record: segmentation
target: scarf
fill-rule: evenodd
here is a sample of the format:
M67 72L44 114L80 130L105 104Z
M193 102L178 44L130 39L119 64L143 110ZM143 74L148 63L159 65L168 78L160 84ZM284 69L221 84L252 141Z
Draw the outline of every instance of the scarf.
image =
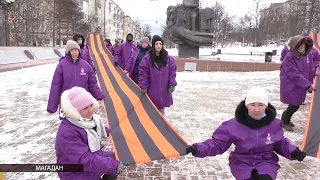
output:
M91 152L92 153L97 151L100 150L101 146L101 141L102 137L105 138L107 138L107 134L102 120L99 115L94 114L92 120L81 118L77 120L70 120L68 119L71 123L78 127L82 128L86 131L87 135L89 148ZM92 129L96 127L96 130Z

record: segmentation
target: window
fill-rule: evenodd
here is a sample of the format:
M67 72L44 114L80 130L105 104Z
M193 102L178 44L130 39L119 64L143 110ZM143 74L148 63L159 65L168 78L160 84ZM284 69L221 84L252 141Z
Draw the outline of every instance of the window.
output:
M97 16L101 16L101 8L97 7L95 7L95 13Z
M86 13L88 13L89 9L89 5L88 2L84 1L83 2L83 11Z

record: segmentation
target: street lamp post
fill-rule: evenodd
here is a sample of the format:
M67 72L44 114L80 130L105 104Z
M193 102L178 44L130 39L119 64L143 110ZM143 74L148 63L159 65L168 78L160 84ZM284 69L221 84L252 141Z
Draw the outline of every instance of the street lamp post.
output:
M12 3L16 1L14 0L1 0L0 3L0 4L4 10L4 14L5 32L6 46L9 46L9 33L10 35L9 31L8 16L8 6L12 4Z

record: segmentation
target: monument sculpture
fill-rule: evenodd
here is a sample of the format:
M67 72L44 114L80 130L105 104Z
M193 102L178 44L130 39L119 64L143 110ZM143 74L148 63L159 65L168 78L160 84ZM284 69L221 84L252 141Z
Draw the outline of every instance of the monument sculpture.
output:
M169 29L170 33L170 40L179 45L179 57L199 57L199 46L212 46L213 42L213 36L212 29L213 17L214 13L212 9L208 8L200 10L199 7L199 0L183 0L183 4L181 4L174 6L169 6L167 9L167 17L166 24Z

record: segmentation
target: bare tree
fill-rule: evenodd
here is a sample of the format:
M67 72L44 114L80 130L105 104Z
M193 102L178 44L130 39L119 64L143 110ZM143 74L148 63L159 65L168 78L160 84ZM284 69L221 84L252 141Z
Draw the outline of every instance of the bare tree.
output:
M164 39L164 44L166 48L174 48L175 46L175 45L170 39L170 32L169 28L166 27L168 26L162 26L162 36L161 34L163 41Z
M151 38L151 28L149 24L146 24L144 27L144 31L145 29L143 36L145 37L149 37L150 40Z
M316 25L315 21L317 21L317 18L314 18L320 14L319 7L320 9L320 1L318 0L308 0L308 6L309 8L307 9L308 13L308 23L307 32L309 33L313 30L314 30Z
M15 20L9 24L10 33L10 37L11 43L14 43L14 45L42 45L44 39L49 36L48 30L51 28L48 24L50 17L47 13L49 8L44 1L38 0L30 0L26 1L20 0L16 0L11 9L9 9L9 13L15 15Z
M212 30L213 28L213 33L215 34L214 39L214 47L217 46L217 43L222 43L223 39L224 39L222 30L222 26L221 23L226 13L225 11L225 7L219 2L217 2L212 6L212 10L214 11L213 15L214 19L213 20L213 25Z
M263 8L264 5L262 0L253 0L254 4L252 8L249 12L248 15L253 21L251 21L252 25L252 30L254 34L254 44L257 44L258 31L260 19L260 12Z
M9 9L8 13L16 16L13 22L9 24L10 40L12 45L26 45L24 46L35 45L41 46L44 45L49 45L50 37L54 40L53 44L60 44L61 39L65 41L75 33L79 33L84 35L89 32L101 33L101 27L98 18L98 14L89 15L89 17L85 17L79 6L78 1L72 0L16 0Z

